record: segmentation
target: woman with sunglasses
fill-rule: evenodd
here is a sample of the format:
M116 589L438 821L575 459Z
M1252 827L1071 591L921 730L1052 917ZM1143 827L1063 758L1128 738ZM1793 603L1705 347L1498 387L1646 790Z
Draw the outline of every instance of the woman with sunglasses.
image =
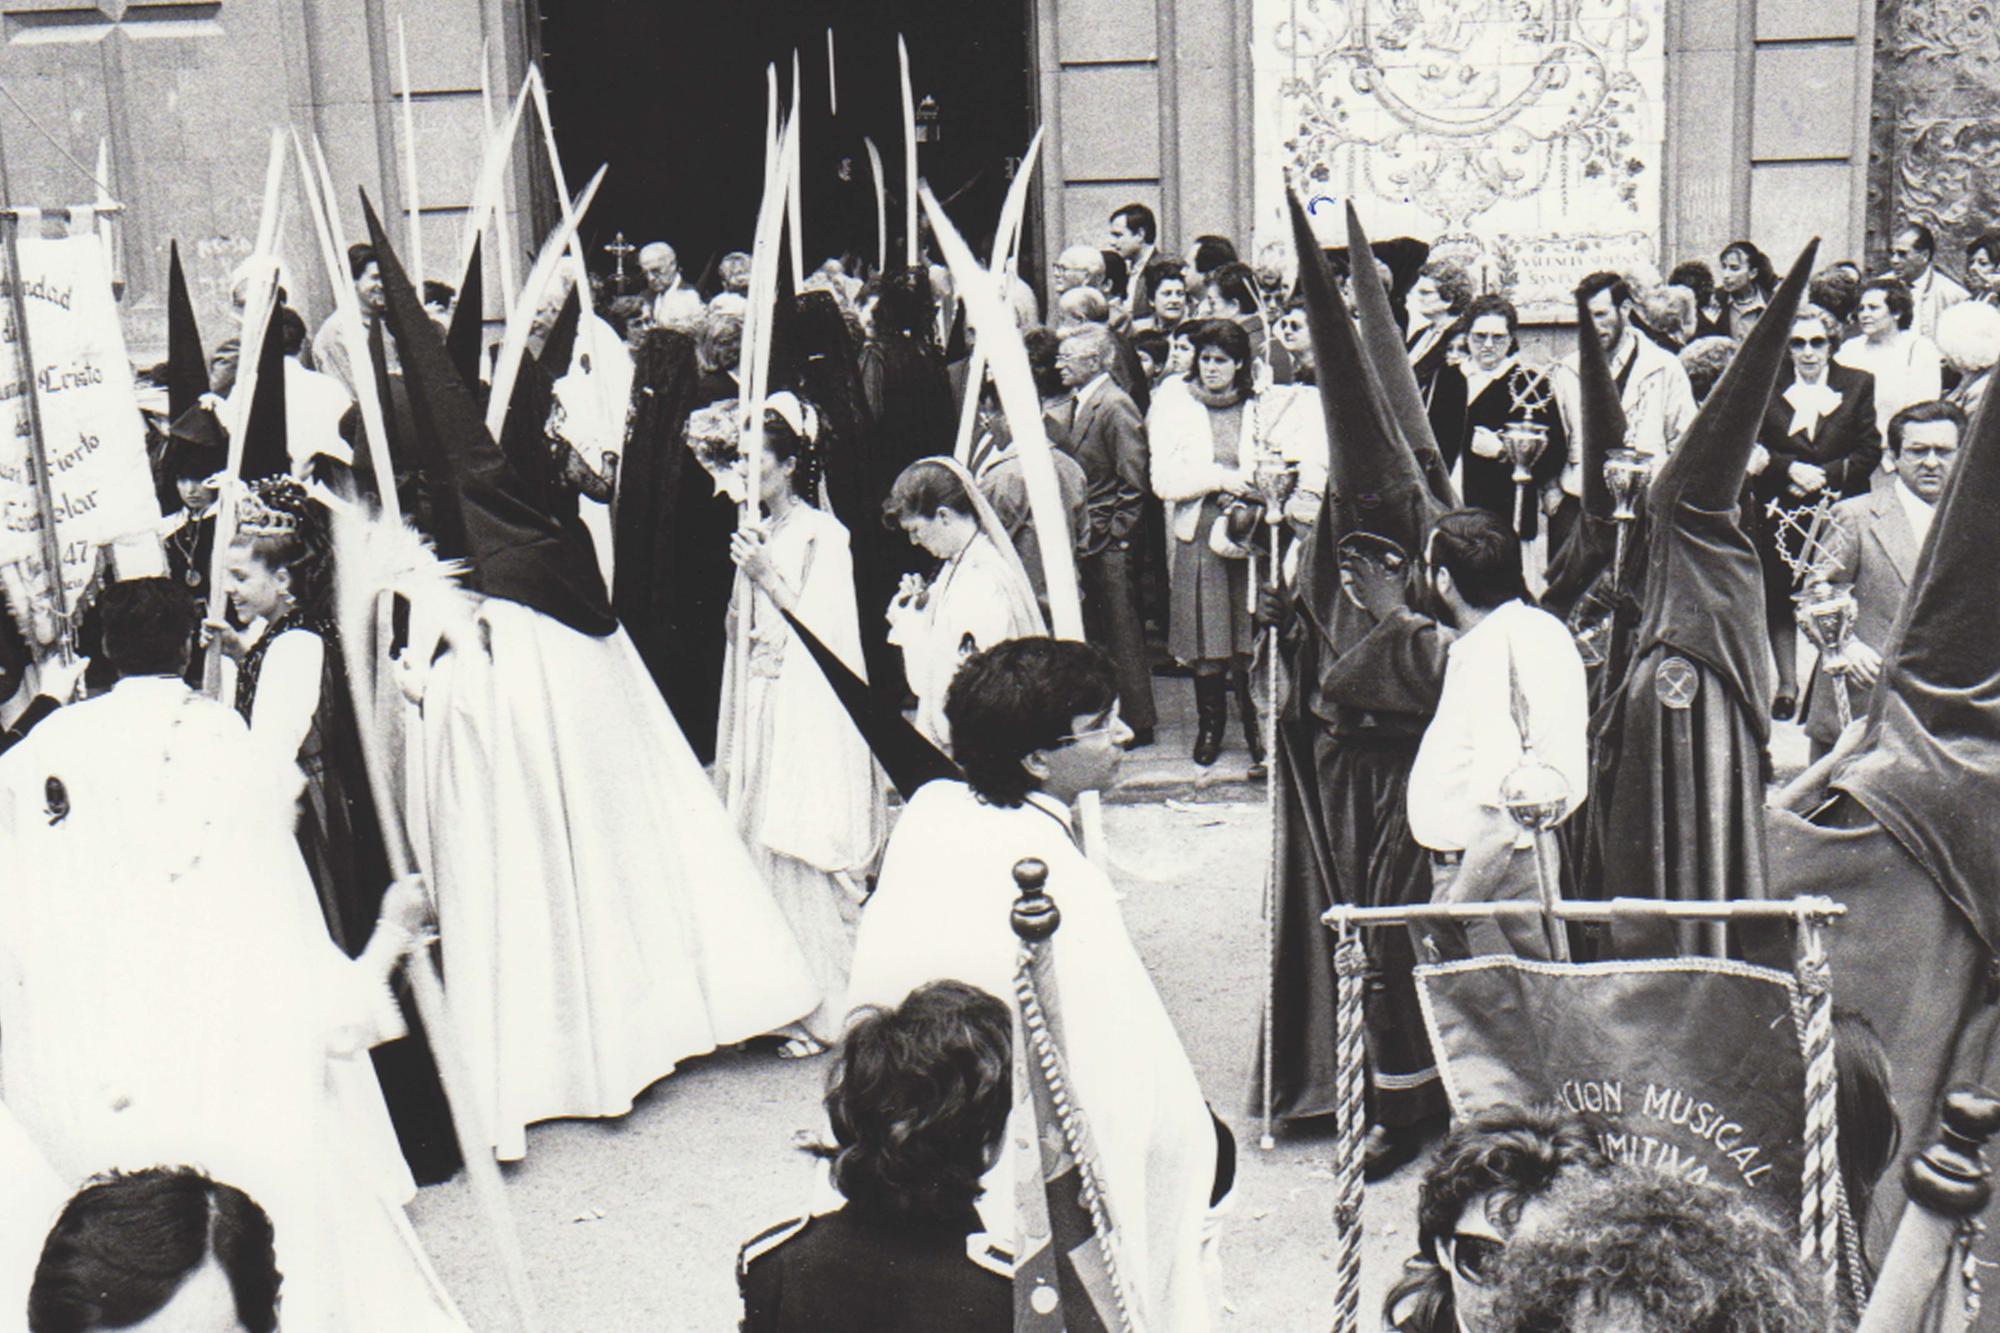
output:
M1384 1300L1384 1322L1397 1333L1486 1333L1499 1259L1525 1208L1565 1178L1600 1171L1608 1164L1595 1133L1584 1119L1562 1111L1501 1105L1473 1114L1442 1140L1420 1186L1417 1222L1419 1252L1405 1263L1405 1273Z
M1559 479L1569 454L1566 436L1549 376L1519 359L1519 315L1511 301L1491 293L1471 301L1464 319L1469 354L1463 363L1440 370L1430 399L1430 417L1447 467L1455 470L1465 503L1503 516L1523 543L1531 541L1539 534L1544 503L1550 494L1560 500ZM1522 503L1503 437L1508 425L1527 422L1544 427L1548 439L1529 468L1532 479Z
M1748 467L1750 491L1743 523L1758 545L1765 573L1766 623L1778 678L1771 708L1773 720L1789 720L1796 711L1798 691L1796 626L1791 563L1806 558L1801 539L1769 514L1773 500L1784 510L1803 510L1824 497L1838 499L1868 492L1881 456L1881 435L1876 416L1874 378L1868 372L1833 362L1841 330L1833 314L1814 304L1800 307L1790 335L1790 368L1771 398Z

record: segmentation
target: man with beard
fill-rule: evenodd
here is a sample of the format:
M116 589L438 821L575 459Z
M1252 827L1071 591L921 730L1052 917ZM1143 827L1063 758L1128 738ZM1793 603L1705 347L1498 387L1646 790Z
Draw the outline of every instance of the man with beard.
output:
M1434 602L1459 633L1450 645L1437 711L1423 736L1409 779L1408 814L1412 836L1431 853L1435 899L1443 901L1530 899L1537 893L1532 839L1500 805L1501 787L1529 755L1559 771L1568 786L1568 816L1584 801L1587 779L1587 697L1583 663L1564 623L1531 604L1523 580L1520 549L1505 521L1483 509L1461 509L1443 515L1431 532L1426 559ZM1542 952L1528 932L1516 940L1518 952Z

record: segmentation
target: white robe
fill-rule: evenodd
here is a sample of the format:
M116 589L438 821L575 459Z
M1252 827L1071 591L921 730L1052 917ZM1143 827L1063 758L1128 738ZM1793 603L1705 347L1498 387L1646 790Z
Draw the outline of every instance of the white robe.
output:
M901 648L907 682L917 701L916 726L936 744L949 751L949 725L943 710L948 688L966 657L1012 638L1044 635L1044 627L1018 611L1009 590L1016 574L990 538L978 532L960 553L945 563L927 589L923 607L899 600L890 605L888 641Z
M268 1211L276 1232L288 1331L462 1327L432 1279L400 1208L413 1194L365 1047L402 1032L390 992L332 944L291 832L300 774L252 739L237 713L191 693L177 678L125 679L106 696L59 711L0 761L0 994L0 1095L67 1187L107 1169L186 1163L245 1190Z
M24 1312L43 1244L70 1192L4 1105L0 1103L0 1206L0 1310Z
M770 598L759 591L752 599L751 671L744 673L737 658L735 626L749 582L739 577L732 600L715 769L716 788L729 801L739 780L744 791L731 803L744 838L813 970L820 1003L804 1025L823 1044L838 1040L859 903L856 887L872 864L887 828L882 780L865 743L819 668ZM794 614L856 674L864 674L848 534L836 518L799 501L771 531L765 550L798 599Z
M1209 1276L1203 1271L1203 1234L1217 1159L1213 1122L1184 1048L1126 929L1109 878L1080 852L1071 835L1068 810L1038 793L1014 810L984 804L962 782L934 781L916 793L890 838L878 887L863 912L849 994L850 1005L896 1005L915 987L939 978L961 979L1013 1005L1019 944L1009 918L1017 892L1011 871L1020 858L1037 857L1049 867L1048 892L1062 915L1052 946L1070 1082L1094 1139L1139 1326L1157 1333L1201 1333L1210 1326ZM1007 1151L987 1176L979 1210L990 1234L1018 1239L1014 1209L1013 1154ZM1007 1141L1033 1130L1017 1118L1033 1113L1017 1099Z
M488 597L477 610L491 653L448 651L429 672L422 713L429 866L438 901L448 991L501 1159L524 1157L526 1125L553 1118L623 1116L637 1095L687 1058L779 1028L814 1008L811 975L787 924L623 629L596 639L517 603Z

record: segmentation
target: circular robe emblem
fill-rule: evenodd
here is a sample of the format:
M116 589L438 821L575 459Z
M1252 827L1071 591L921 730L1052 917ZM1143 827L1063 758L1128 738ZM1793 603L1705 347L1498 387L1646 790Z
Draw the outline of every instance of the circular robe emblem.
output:
M1661 703L1668 708L1683 711L1691 708L1699 689L1699 676L1692 663L1680 656L1670 656L1661 663L1654 680L1655 692Z

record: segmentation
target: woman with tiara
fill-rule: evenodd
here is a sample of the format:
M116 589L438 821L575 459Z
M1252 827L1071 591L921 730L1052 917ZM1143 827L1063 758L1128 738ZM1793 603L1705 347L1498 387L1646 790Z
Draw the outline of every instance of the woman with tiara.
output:
M901 530L912 544L941 563L929 580L907 573L888 609L889 641L901 648L905 675L917 702L917 726L935 743L949 750L949 729L943 710L946 693L961 663L971 655L1008 639L1046 634L1034 592L1005 528L964 467L946 456L918 459L899 474L883 506L885 524Z
M804 954L817 991L817 1008L785 1029L781 1056L795 1059L819 1054L840 1036L846 986L865 880L887 831L883 786L864 740L784 616L789 612L857 673L864 675L849 534L840 521L805 498L816 493L821 422L814 406L786 391L768 397L759 480L760 521L738 528L729 550L742 575L732 598L714 780ZM747 661L736 652L739 618L749 616Z
M237 704L254 738L304 771L296 835L333 941L353 958L366 946L391 875L371 794L338 637L332 626L332 564L327 512L295 479L276 477L254 483L242 501L226 567L231 602L254 633L214 621L204 625L204 640L216 642L238 666ZM414 1007L398 990L409 1037L374 1048L376 1068L406 1160L419 1184L450 1179L461 1161L443 1092Z

